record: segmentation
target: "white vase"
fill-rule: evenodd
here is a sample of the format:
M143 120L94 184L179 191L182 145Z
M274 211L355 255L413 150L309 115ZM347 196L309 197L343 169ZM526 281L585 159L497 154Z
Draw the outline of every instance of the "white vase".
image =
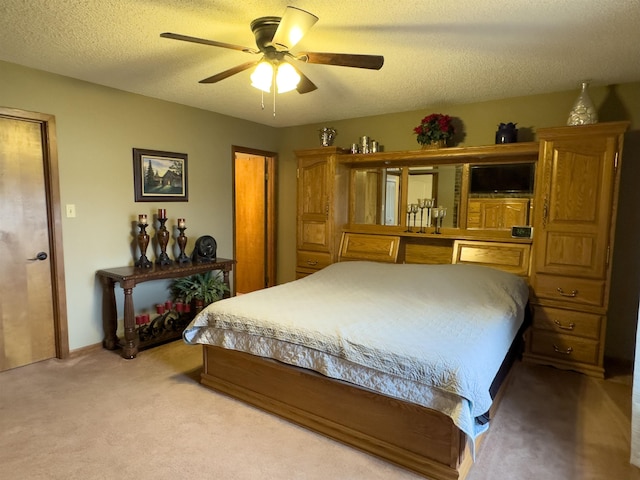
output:
M598 119L597 113L588 93L588 82L582 82L581 91L568 117L567 125L584 125L597 123Z

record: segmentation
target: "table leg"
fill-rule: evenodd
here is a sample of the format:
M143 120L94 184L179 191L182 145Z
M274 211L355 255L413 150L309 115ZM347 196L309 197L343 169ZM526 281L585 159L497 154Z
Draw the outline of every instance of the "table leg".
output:
M135 358L138 352L138 338L136 330L132 292L133 288L123 287L124 295L124 342L122 356L127 359L131 359Z
M231 292L229 276L230 270L231 269L228 265L223 268L223 280L226 285L228 289L227 291L223 293L223 298L230 298L230 292Z
M114 350L118 347L117 326L117 317L115 293L114 290L115 282L108 278L103 277L101 281L103 289L102 308L103 326L104 336L103 345L105 349Z

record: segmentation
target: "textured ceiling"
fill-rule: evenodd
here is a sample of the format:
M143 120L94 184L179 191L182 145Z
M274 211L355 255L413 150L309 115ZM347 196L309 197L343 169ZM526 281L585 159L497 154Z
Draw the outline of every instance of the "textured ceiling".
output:
M369 1L179 0L3 0L0 4L0 59L111 87L279 127L419 109L424 106L463 103L575 89L583 79L602 86L640 80L640 4L638 0L468 0ZM316 91L301 95L294 91L276 97L276 117L272 116L272 96L265 93L265 110L261 109L261 92L251 87L248 70L214 84L201 84L197 81L255 58L244 52L160 38L160 33L167 31L255 48L255 40L248 24L259 16L281 16L289 4L316 14L320 19L293 51L383 54L386 62L380 71L331 66L295 63L318 87Z

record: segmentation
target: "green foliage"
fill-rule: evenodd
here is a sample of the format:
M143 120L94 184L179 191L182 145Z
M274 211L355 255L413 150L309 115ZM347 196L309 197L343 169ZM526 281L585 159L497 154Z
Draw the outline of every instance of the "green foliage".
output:
M175 301L180 299L186 303L190 303L194 299L201 300L207 305L221 299L224 293L229 290L220 271L215 272L211 271L204 273L185 277L172 281L169 287Z

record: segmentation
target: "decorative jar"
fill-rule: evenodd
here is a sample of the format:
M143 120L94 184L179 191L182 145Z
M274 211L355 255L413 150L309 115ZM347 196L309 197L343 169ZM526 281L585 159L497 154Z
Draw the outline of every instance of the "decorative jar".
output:
M518 131L516 127L516 123L508 122L510 123L500 123L496 132L495 139L495 143L498 144L513 143L517 142L517 137Z

